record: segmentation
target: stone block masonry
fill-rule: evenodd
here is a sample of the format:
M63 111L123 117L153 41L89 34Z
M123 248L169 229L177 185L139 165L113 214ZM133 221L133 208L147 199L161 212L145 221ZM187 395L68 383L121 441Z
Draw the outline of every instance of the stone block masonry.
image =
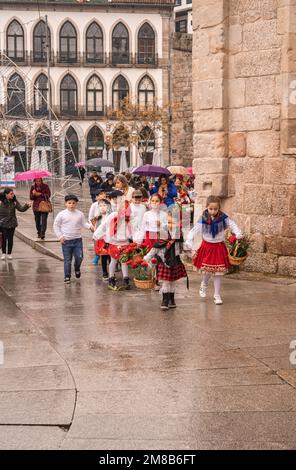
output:
M271 0L196 0L193 4L193 71L192 75L194 164L199 205L204 204L207 196L215 193L222 198L224 210L239 223L251 238L250 256L242 269L296 277L296 137L296 105L295 94L296 46L295 35L296 27L295 2Z

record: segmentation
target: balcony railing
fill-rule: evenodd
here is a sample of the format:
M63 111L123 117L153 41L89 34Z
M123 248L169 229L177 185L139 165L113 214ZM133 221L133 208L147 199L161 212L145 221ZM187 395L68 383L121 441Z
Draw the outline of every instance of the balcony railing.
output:
M158 67L158 54L153 54L151 55L139 53L135 54L129 53L105 53L107 52L94 54L77 52L76 54L69 54L58 52L55 55L53 51L50 52L50 66L63 66L72 65L80 67L84 66L99 67L104 67L108 66L113 67L119 66L132 67L138 66L147 67ZM44 66L47 62L46 53L35 53L32 51L24 51L23 57L9 57L13 62L23 66ZM10 63L6 58L6 57L0 54L0 65L9 65Z

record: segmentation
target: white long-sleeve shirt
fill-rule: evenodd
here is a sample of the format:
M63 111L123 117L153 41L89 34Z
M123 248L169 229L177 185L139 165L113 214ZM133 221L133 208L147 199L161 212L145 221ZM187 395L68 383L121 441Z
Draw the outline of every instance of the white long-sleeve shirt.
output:
M96 240L104 239L105 242L110 244L122 246L128 244L132 236L131 231L131 226L125 222L125 219L122 219L119 223L117 229L117 233L114 235L111 234L111 227L113 219L118 215L117 212L113 212L107 216L102 222L96 230L93 235L93 239Z
M98 202L99 201L95 201L91 206L89 211L88 220L90 224L92 220L92 219L101 215L100 208Z
M59 212L54 221L54 226L53 224L54 231L58 239L64 238L66 240L70 240L75 239L82 238L82 229L85 228L89 229L92 226L86 220L84 214L80 211L76 209L73 211L66 209L60 212Z
M141 228L143 222L143 218L146 212L146 206L143 204L137 204L131 203L130 205L131 213L131 217L132 233L134 234L138 233Z
M164 210L152 209L144 214L141 227L139 231L134 234L133 238L136 243L141 243L145 238L146 232L151 232L155 233L160 232L160 238L166 238L167 230L167 214Z
M193 249L193 242L195 237L200 233L202 233L202 239L210 243L217 243L225 241L225 231L223 230L216 235L215 238L209 233L202 231L203 226L202 223L197 222L191 230L188 235L185 242L184 247L189 249ZM226 226L237 238L240 238L242 235L240 230L234 221L233 222L228 216L225 220Z

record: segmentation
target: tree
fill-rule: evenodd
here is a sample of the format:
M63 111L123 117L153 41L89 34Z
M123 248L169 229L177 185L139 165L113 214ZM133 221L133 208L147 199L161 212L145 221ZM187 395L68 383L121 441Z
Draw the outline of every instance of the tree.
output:
M110 111L108 115L109 119L117 121L116 129L124 129L125 133L124 137L120 132L113 133L113 147L119 147L123 145L123 140L125 145L135 144L138 150L140 156L144 165L147 161L147 156L152 147L153 149L156 141L161 134L163 136L167 133L169 117L169 106L159 106L155 100L142 105L138 104L127 95L120 103L119 107Z

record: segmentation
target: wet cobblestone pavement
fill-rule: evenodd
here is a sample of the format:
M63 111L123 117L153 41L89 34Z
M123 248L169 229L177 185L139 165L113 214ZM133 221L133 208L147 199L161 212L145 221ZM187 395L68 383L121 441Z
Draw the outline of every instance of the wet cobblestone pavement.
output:
M211 289L205 302L198 297L198 274L190 273L191 283L189 292L181 280L176 294L178 309L163 312L159 308L159 293L136 290L112 293L101 279L100 267L91 266L89 244L85 245L86 258L83 263L82 278L67 286L63 285L63 265L61 261L45 256L16 239L13 261L0 263L0 339L4 345L4 364L0 366L0 449L210 449L296 449L296 367L289 363L289 344L296 336L296 283L287 285L261 281L248 281L225 278L223 282L223 306L214 306Z

